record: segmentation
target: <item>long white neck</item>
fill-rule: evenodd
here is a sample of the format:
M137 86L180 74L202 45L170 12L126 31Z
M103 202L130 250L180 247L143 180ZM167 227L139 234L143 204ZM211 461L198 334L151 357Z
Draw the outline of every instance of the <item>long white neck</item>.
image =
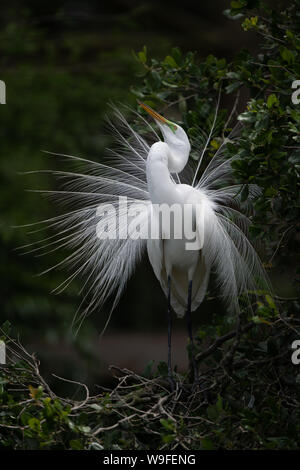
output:
M188 161L190 150L190 146L184 145L180 146L176 145L168 144L169 150L169 159L168 166L171 173L179 173L183 170L186 165Z
M170 150L167 144L163 142L158 142L153 144L148 155L146 169L148 188L152 204L160 204L164 203L171 204L174 202L174 193L176 190L176 186L172 180L168 166L170 154Z

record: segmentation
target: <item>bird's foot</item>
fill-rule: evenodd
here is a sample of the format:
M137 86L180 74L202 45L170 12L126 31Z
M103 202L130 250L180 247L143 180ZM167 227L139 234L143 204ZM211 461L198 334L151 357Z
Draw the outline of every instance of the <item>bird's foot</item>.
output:
M194 381L192 385L192 391L195 392L201 391L201 383L199 378L198 376L194 378Z
M169 374L167 377L167 379L171 389L171 393L172 391L173 393L176 388L176 382L173 377L172 374Z

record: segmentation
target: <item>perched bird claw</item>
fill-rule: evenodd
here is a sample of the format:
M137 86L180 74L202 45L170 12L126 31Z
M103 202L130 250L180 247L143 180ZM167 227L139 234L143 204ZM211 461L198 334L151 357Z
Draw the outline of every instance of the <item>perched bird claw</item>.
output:
M193 392L197 391L201 391L201 383L199 379L199 377L195 378L192 386L192 390Z
M168 375L168 383L170 384L171 392L174 392L176 389L176 384L177 384L172 375Z

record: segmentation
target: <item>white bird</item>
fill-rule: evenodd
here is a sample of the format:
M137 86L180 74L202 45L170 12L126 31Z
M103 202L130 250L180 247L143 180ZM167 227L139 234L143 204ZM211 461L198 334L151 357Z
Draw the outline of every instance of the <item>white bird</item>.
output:
M57 265L47 269L44 273L62 265L70 266L72 273L55 291L63 291L76 276L83 276L84 301L88 299L88 306L80 314L79 323L93 310L100 309L107 298L115 292L113 310L146 247L151 265L168 299L168 370L171 377L171 306L180 318L186 313L192 352L192 365L195 379L198 380L191 323L191 312L198 308L205 296L211 271L215 275L221 296L232 313L239 311L239 296L262 288L268 288L268 281L261 263L246 234L249 219L240 210L242 184L229 184L232 178L231 164L233 159L226 159L220 147L198 179L198 174L211 134L203 150L196 170L190 179L190 184L181 184L178 174L187 166L191 147L187 134L180 126L164 118L148 106L140 102L143 109L153 117L163 135L162 142L146 120L142 117L156 141L151 146L129 125L121 113L114 109L120 126L113 128L119 146L118 150L110 150L110 159L106 164L61 154L76 166L76 171L48 170L62 180L63 190L41 191L70 206L71 211L41 222L55 229L55 234L31 245L38 245L31 250L44 253L44 248L51 247L50 252L69 246L71 254ZM198 244L197 249L187 249L187 238L165 237L162 230L159 238L154 240L148 237L116 237L116 233L128 233L138 226L141 233L149 233L148 229L155 219L154 206L159 204L199 207L199 211L192 210L189 221L194 228ZM259 187L250 183L248 203L260 194ZM104 203L107 211L99 213L99 206L103 208ZM127 199L126 207L121 203L125 195Z

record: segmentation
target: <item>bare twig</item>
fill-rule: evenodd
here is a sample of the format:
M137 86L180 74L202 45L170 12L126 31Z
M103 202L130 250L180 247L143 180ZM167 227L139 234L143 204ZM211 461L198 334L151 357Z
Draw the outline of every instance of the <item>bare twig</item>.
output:
M294 225L288 227L284 232L281 237L277 245L275 250L272 255L268 263L271 263L273 260L275 256L279 249L282 242L282 241L287 233L293 228L294 228Z
M126 417L118 421L118 422L111 426L105 427L101 427L94 431L92 434L94 436L98 435L99 433L114 429L116 428L122 423L130 420L136 416L136 414L132 414L132 415Z
M71 409L71 411L77 410L85 406L88 401L90 397L88 388L85 384L75 381L61 377L55 374L52 374L54 377L66 382L81 386L82 387L85 389L86 394L86 398L78 405L73 406Z
M236 336L238 331L242 334L246 333L248 331L257 325L253 322L249 322L238 330L239 331L235 330L224 335L220 337L213 343L204 351L201 352L196 355L196 360L199 362L204 359L210 355L220 346L227 341L235 337Z

